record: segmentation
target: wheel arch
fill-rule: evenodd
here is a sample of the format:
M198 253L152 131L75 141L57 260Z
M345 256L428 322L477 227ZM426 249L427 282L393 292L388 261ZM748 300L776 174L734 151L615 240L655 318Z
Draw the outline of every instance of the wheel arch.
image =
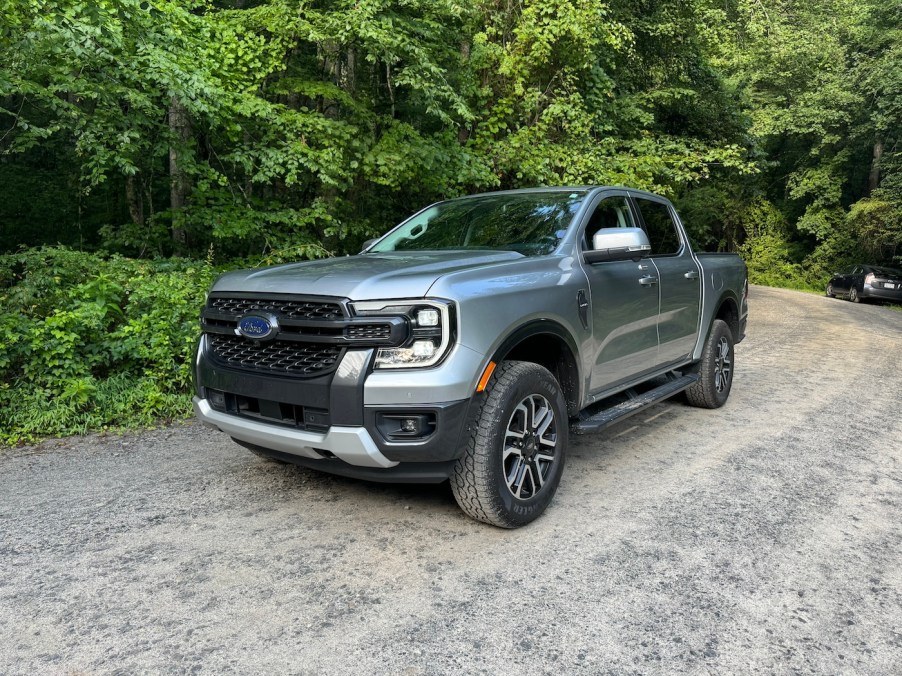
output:
M717 303L716 310L708 327L707 333L709 334L714 320L720 319L726 322L732 332L734 341L738 342L739 338L740 324L740 316L739 301L732 292L725 292L721 296Z
M515 360L535 363L547 368L558 381L566 403L568 415L573 416L579 414L582 391L579 363L576 357L579 353L574 339L567 329L556 322L549 320L534 320L515 329L505 338L492 356L491 361L497 363L506 360Z

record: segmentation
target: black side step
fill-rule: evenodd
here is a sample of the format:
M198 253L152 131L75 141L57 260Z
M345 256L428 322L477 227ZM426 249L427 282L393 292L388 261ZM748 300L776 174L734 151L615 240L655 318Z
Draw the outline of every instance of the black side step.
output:
M698 374L690 374L678 376L674 374L664 383L639 395L629 391L625 394L629 399L609 406L581 420L576 420L571 423L570 430L572 434L579 435L600 431L613 424L686 389L698 380Z

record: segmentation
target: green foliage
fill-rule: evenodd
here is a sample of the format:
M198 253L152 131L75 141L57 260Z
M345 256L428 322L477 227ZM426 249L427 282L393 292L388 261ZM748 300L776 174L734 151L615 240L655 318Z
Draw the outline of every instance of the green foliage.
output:
M884 0L526 0L253 0L20 0L0 6L0 254L43 244L118 253L138 260L55 247L0 255L0 427L8 438L149 420L184 413L195 304L212 272L211 264L166 259L171 255L278 262L356 252L362 243L429 202L470 192L547 184L616 184L652 190L675 198L691 236L708 249L742 251L754 282L820 289L831 271L853 262L900 263L902 255L902 5Z
M62 248L44 248L0 257L0 400L0 439L8 441L26 440L49 434L65 434L99 428L149 424L160 418L183 417L190 411L186 394L190 389L192 355L197 333L197 317L215 270L207 263L181 260L149 262L77 252Z

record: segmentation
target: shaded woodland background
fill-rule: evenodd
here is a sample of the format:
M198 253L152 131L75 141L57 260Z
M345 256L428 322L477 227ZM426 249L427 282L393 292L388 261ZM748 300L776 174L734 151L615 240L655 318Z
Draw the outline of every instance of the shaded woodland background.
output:
M899 265L902 244L902 3L890 0L469 0L216 0L11 0L0 5L0 431L9 439L152 420L186 412L190 356L203 289L222 268L353 253L362 243L433 200L479 191L550 184L620 184L652 190L673 198L696 239L715 249L741 252L755 282L817 290L835 268L862 261Z

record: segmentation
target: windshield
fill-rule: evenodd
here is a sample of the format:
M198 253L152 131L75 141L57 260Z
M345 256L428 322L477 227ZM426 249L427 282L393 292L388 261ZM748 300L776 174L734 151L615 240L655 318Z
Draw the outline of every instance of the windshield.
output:
M572 191L499 194L447 201L432 206L403 224L370 249L369 252L456 249L490 249L515 251L527 255L543 255L551 253L557 246L581 204L586 191Z

